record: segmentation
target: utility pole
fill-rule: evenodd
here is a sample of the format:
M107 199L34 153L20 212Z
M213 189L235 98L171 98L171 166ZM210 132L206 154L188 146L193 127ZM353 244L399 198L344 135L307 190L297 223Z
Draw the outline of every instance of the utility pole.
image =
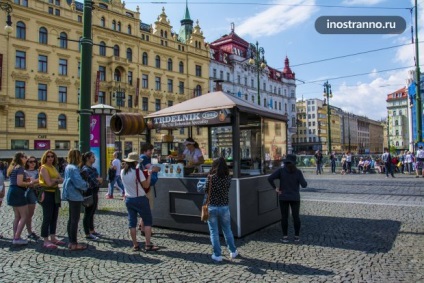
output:
M331 146L331 122L330 118L331 114L330 105L330 98L332 98L332 95L331 86L328 82L324 83L324 97L326 97L327 111L327 154L331 154L332 147Z
M417 120L417 139L418 143L423 141L422 130L422 103L421 99L420 80L421 72L420 74L419 57L419 50L418 29L418 6L417 0L415 0L415 51L416 79L416 100L417 106L416 110L417 110L416 116Z
M80 118L79 121L79 150L82 152L90 151L90 117L92 112L91 109L91 92L92 58L92 31L91 33L92 25L92 8L93 2L89 0L84 0L83 17L83 35L81 41L81 62L80 87L81 93L79 111Z

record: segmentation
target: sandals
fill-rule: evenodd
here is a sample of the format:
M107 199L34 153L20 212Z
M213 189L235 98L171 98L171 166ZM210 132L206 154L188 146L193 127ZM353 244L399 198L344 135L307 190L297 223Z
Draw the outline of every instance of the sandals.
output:
M57 245L56 245L52 243L45 243L44 245L43 243L43 248L50 249L57 249Z
M70 244L68 247L70 251L76 251L83 250L87 249L88 246L87 245L75 244Z
M148 252L153 251L157 251L161 248L160 247L153 245L155 244L151 244L149 245L145 245L145 251Z
M66 243L60 240L55 240L57 241L51 241L53 244L58 245L65 245Z
M140 247L141 246L134 246L133 249L134 252L142 250L140 248Z

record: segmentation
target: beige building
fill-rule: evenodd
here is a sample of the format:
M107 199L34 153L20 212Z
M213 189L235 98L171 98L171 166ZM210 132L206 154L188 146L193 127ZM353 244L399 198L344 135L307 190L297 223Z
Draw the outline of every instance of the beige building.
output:
M0 150L3 154L0 158L9 158L11 153L21 149L39 156L41 151L50 148L62 153L73 147L78 147L78 117L81 57L79 41L82 36L83 3L60 0L42 0L22 1L11 3L13 9L12 14L13 30L10 34L1 28L0 33L1 77L0 100ZM209 79L209 50L198 22L193 26L186 8L186 19L182 20L179 34L173 32L173 28L163 8L154 25L147 25L141 21L139 7L134 12L125 8L125 3L120 1L95 1L92 16L93 51L92 70L91 104L108 104L124 112L147 114L207 92ZM143 137L134 137L122 136L120 140L124 151L137 151ZM177 140L185 138L189 135L182 130L175 134ZM155 132L151 141L160 141L161 132Z

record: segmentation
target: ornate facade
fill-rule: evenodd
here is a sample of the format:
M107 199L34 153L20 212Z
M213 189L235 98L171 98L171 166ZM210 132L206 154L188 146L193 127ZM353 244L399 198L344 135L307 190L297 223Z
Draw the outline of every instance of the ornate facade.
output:
M80 80L79 76L81 59L79 41L82 36L83 4L78 2L59 0L14 1L12 14L13 30L10 34L0 29L1 80L0 95L0 150L27 150L47 148L66 151L70 148L78 146L78 112ZM185 41L174 32L164 8L153 25L147 25L141 21L139 6L134 12L125 8L125 2L113 1L95 2L92 14L93 51L91 101L92 105L101 103L110 105L124 112L147 114L207 92L209 84L209 50L200 27L198 23L190 28L190 22L184 21L184 29L192 33L184 33ZM139 137L122 137L121 141L127 150L138 150ZM157 132L152 141L159 139L161 133ZM179 133L183 139L188 133Z

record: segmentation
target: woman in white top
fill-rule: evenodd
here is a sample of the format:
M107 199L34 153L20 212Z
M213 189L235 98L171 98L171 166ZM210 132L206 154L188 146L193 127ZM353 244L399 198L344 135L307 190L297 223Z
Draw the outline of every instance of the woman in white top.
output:
M412 165L413 161L413 156L410 151L407 151L406 155L405 156L405 166L409 174L411 174L413 171Z
M123 183L125 190L125 202L128 213L130 235L133 243L133 251L139 251L140 249L136 236L137 218L137 214L143 219L145 236L145 251L155 251L160 248L150 243L151 236L152 216L150 208L149 201L143 188L149 188L151 179L150 172L146 180L142 170L138 170L139 176L138 180L136 177L136 167L138 162L140 162L138 152L133 152L128 155L128 157L122 161L126 161L125 167L121 172L122 183Z
M183 157L186 162L186 167L194 167L197 171L198 172L202 172L201 164L205 163L204 162L204 158L202 153L197 143L198 142L195 142L193 138L187 138L184 144L186 148L183 153Z

